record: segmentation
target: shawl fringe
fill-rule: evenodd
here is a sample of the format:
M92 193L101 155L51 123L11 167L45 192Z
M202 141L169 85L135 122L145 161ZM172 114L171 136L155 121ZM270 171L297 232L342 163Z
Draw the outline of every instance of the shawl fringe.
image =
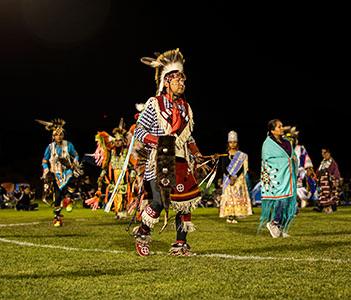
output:
M282 213L281 230L284 232L288 232L289 227L296 214L296 210L297 206L296 197L290 197L285 199L273 200L262 200L262 209L260 219L260 224L258 230L259 231L269 222L273 221L276 215L276 210L278 205L282 204Z

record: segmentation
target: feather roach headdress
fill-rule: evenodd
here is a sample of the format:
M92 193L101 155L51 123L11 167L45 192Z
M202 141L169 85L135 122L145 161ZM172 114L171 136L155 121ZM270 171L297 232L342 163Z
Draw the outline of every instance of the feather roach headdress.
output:
M127 130L125 129L125 125L124 120L125 119L121 118L119 124L119 126L113 129L112 133L113 133L115 139L124 141L122 142L125 143L126 143L127 135Z
M57 118L58 119L53 119L53 120L49 122L41 120L36 119L35 121L45 126L45 129L49 131L52 131L52 136L56 135L57 134L64 133L65 131L63 127L66 123L63 119Z
M178 71L183 73L183 66L185 61L181 52L177 49L169 50L161 54L157 52L155 54L156 58L144 57L141 58L141 62L156 69L155 78L157 89L156 95L160 95L163 89L164 85L164 78L167 73L174 71Z

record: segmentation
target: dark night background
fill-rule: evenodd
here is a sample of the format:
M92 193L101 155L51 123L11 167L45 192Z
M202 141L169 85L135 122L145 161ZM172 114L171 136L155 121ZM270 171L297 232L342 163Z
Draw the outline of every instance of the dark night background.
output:
M228 131L234 130L238 133L241 150L248 153L252 172L257 175L260 167L260 149L266 134L266 123L273 118L280 118L285 125L296 125L300 133L300 141L307 149L316 168L321 160L320 147L328 145L344 177L350 178L349 149L349 111L347 107L350 97L350 23L346 8L340 7L258 6L239 7L229 1L201 2L189 5L192 1L180 2L85 0L1 0L0 5L0 67L1 81L0 181L26 181L37 183L41 175L41 161L44 150L51 139L51 134L33 119L49 120L62 117L66 122L66 138L74 144L80 155L95 152L94 136L98 130L112 131L118 124L120 117L124 117L128 125L132 125L136 102L145 102L155 91L154 70L140 62L141 57L179 47L184 55L187 80L186 96L194 111L195 125L194 136L203 155L225 151Z

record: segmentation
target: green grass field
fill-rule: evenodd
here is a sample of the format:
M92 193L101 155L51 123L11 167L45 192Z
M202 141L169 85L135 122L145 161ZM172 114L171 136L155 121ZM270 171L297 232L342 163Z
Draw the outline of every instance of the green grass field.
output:
M159 234L161 223L154 229L151 247L153 254L147 258L139 257L134 251L134 240L126 230L129 220L116 221L113 214L76 207L71 213L64 212L65 225L56 229L52 225L52 209L41 205L38 211L25 212L8 209L0 210L0 299L7 299L351 299L351 207L339 207L336 213L329 215L313 212L311 208L304 208L296 218L290 229L291 238L272 239L266 229L257 235L257 228L260 210L254 207L254 215L242 220L237 224L227 224L224 219L219 219L217 208L197 208L192 217L198 230L188 235L189 244L197 255L190 257L169 257L167 253L175 237L173 225L169 225L163 233Z

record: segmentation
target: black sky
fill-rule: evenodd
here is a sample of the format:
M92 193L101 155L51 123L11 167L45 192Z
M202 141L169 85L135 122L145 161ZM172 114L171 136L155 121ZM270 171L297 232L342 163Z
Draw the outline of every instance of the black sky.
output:
M329 145L344 177L350 177L348 153L349 111L346 105L350 98L350 68L349 21L344 7L237 7L230 7L230 1L219 1L209 4L199 3L190 5L190 1L178 2L130 1L126 2L103 0L63 0L59 1L39 0L0 1L0 42L1 106L0 180L32 180L41 176L40 162L45 147L50 141L50 134L33 119L48 120L59 117L66 120L67 138L74 143L81 156L95 150L94 134L99 130L111 131L122 116L131 125L137 102L144 102L155 93L154 71L140 62L140 57L179 47L186 59L185 68L188 77L186 95L193 108L195 120L194 136L204 154L224 151L228 131L233 129L238 132L241 149L249 154L251 168L256 174L259 169L260 151L266 132L266 123L273 118L279 118L287 125L296 125L300 132L300 139L310 153L315 166L320 162L320 147Z

